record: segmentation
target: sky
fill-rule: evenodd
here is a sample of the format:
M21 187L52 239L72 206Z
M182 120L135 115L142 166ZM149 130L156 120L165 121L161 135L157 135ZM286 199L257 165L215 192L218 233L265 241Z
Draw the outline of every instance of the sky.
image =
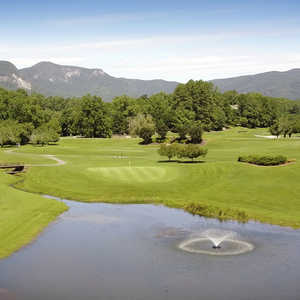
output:
M28 67L41 61L49 61L60 64L102 69L111 76L144 79L161 79L185 82L190 79L199 80L206 80L252 74L270 71L284 71L294 68L300 68L300 1L288 0L241 0L179 1L159 0L145 1L57 0L45 1L37 0L1 1L0 8L0 60L9 60L19 68Z

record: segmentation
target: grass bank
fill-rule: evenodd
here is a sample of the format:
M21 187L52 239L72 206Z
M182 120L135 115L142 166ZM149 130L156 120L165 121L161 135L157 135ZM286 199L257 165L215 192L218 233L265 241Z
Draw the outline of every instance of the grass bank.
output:
M38 195L34 195L17 190L10 186L19 179L1 172L0 175L0 253L0 259L5 257L18 250L23 246L31 242L48 224L56 219L61 213L67 209L67 206L63 203L53 200L44 198Z

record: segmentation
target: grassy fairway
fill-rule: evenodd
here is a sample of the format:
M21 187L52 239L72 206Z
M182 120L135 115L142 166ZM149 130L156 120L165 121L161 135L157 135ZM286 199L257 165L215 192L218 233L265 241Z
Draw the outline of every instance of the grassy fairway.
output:
M253 219L270 223L300 227L300 139L272 140L256 137L255 134L261 135L268 134L266 130L260 129L251 130L240 128L236 128L223 132L214 132L206 134L207 145L209 152L205 163L196 164L159 162L160 158L157 153L158 146L154 145L146 146L139 145L137 139L109 139L105 140L87 139L63 139L58 146L40 147L26 146L17 151L33 158L38 154L52 154L68 163L58 167L31 167L25 177L25 181L19 186L29 191L43 193L75 200L91 202L99 201L115 203L161 203L175 207L183 207L188 203L192 202L215 206L221 209L231 208L246 212ZM252 153L263 154L282 154L290 158L297 159L297 163L279 167L259 167L237 162L238 156Z
M66 205L55 200L45 199L40 196L31 194L13 189L10 185L16 182L17 178L0 172L0 242L0 259L9 255L31 241L35 237L51 222L61 213L67 209ZM26 155L25 156L19 155L22 161L30 163L36 162L40 163L45 162L40 158L39 160L37 157L31 158ZM4 160L9 161L10 159L7 155L2 152L0 154L0 160Z

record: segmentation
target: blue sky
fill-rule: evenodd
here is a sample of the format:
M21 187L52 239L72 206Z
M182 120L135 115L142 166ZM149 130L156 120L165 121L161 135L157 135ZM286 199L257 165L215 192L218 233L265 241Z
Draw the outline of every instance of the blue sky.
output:
M76 65L93 68L101 68L112 76L145 79L159 78L184 82L190 79L206 79L221 78L277 70L281 71L300 67L300 1L266 0L188 1L165 0L139 1L54 0L45 2L36 0L18 1L11 0L0 4L0 59L12 61L18 67L27 67L44 60L64 64Z

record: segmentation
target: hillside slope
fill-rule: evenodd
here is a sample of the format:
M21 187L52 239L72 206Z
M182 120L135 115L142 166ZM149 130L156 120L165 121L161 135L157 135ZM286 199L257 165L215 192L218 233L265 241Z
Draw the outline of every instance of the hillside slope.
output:
M282 97L292 99L300 99L300 69L294 69L284 72L270 72L247 76L236 77L232 78L212 80L212 81L222 92L230 90L235 90L239 92L239 93L256 92L260 93L266 96L277 97Z
M41 62L29 68L18 70L13 64L4 61L0 61L0 86L9 89L23 88L30 91L40 93L48 96L79 97L89 93L93 95L101 96L106 101L112 100L115 97L125 94L134 97L138 97L145 94L150 95L160 92L172 93L176 87L178 83L161 80L139 80L113 77L106 73L100 69L90 69L72 66L66 66L54 64L50 62Z

